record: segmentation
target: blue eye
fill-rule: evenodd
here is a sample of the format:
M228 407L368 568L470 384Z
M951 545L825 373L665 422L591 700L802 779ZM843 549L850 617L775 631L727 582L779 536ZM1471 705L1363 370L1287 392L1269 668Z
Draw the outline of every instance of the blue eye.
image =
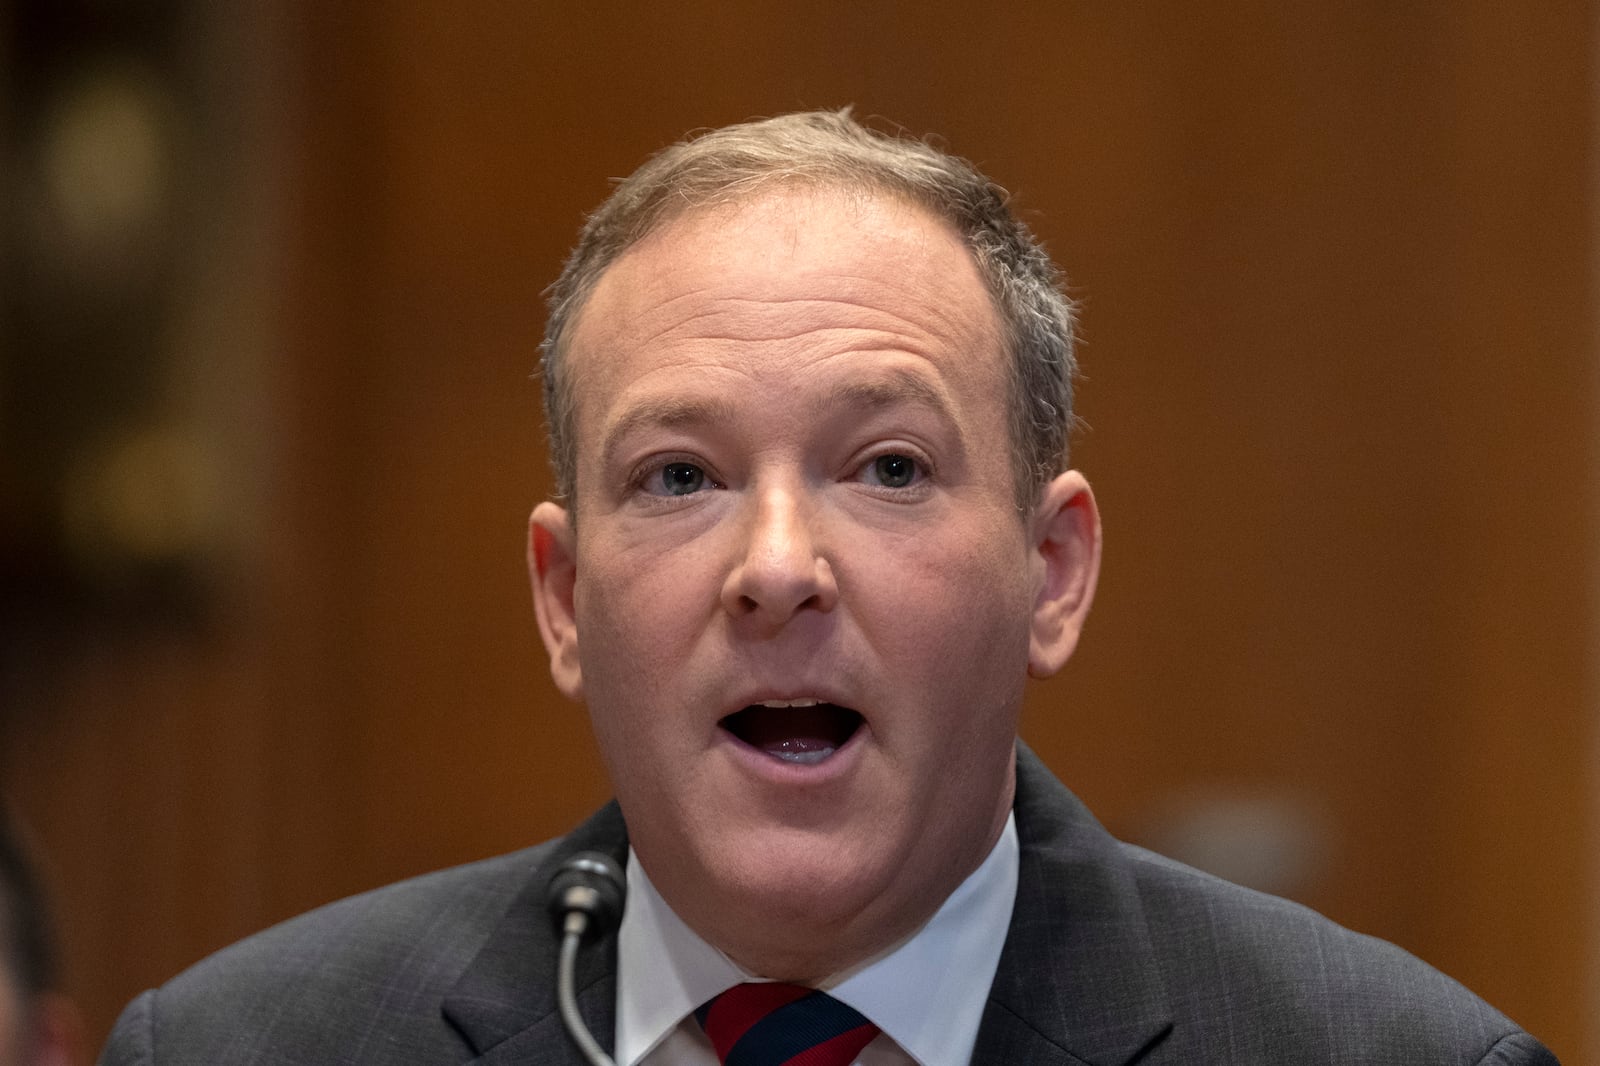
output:
M909 486L917 479L919 472L917 461L905 455L895 454L884 454L872 460L871 469L872 477L877 483L890 488L901 488Z
M663 466L660 471L660 489L667 496L682 496L692 494L703 488L706 480L704 470L694 464L685 462L672 462Z

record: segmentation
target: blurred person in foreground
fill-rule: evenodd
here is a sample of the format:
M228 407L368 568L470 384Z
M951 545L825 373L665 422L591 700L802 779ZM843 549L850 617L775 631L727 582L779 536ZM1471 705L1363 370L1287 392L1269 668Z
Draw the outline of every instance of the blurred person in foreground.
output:
M129 1005L106 1050L105 1063L579 1063L555 1005L556 932L546 908L547 885L574 853L599 851L627 868L622 924L578 958L577 1012L620 1064L1059 1064L1554 1063L1549 1051L1467 990L1393 946L1352 933L1297 905L1242 889L1113 839L1016 736L1026 681L1056 674L1072 654L1095 593L1101 527L1090 485L1068 465L1074 319L1056 268L992 183L965 162L921 143L866 130L846 113L809 113L715 130L664 151L625 180L589 221L552 292L543 371L558 498L533 510L528 551L536 611L557 687L586 704L617 800L561 840L337 903L232 947Z
M78 1027L75 1013L57 991L54 949L42 887L27 858L12 822L0 811L0 1066L69 1066L77 1061Z

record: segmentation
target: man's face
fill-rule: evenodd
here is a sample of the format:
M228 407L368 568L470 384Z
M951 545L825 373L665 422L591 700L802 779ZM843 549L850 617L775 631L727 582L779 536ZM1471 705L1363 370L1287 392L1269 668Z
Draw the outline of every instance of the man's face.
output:
M576 543L559 508L545 504L534 514L534 587L558 685L586 703L638 856L663 895L696 931L747 966L774 977L815 978L881 949L926 919L992 847L1012 803L1015 731L1026 675L1060 665L1039 648L1038 604L1059 588L1057 557L1040 545L1065 529L1016 512L999 322L974 263L954 230L923 211L887 197L784 188L745 203L687 214L631 249L602 276L571 336L567 365L576 397ZM1092 580L1093 500L1072 473L1046 497L1072 501L1072 578L1084 608Z

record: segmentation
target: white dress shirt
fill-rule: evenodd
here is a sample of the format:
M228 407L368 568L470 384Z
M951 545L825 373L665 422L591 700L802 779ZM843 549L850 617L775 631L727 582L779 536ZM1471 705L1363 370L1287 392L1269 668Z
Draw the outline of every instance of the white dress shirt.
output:
M856 1066L968 1066L1011 917L1018 879L1018 843L1013 815L988 856L918 931L886 952L821 984L826 992L860 1011L882 1031L858 1056ZM694 933L662 899L630 848L627 872L628 896L619 933L615 1045L617 1066L717 1066L716 1054L691 1012L735 984L758 979Z

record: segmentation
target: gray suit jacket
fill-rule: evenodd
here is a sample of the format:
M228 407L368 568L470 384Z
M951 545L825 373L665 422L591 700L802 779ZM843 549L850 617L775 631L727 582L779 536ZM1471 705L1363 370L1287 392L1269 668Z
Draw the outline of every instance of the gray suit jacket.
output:
M1062 1066L1297 1064L1556 1064L1553 1054L1467 990L1394 946L1343 929L1303 907L1243 889L1113 839L1033 755L1020 745L1016 815L1022 854L1018 898L972 1061L978 1064L1058 1064ZM545 902L545 883L564 858L583 849L626 855L626 827L613 804L564 838L515 854L425 876L322 908L230 947L132 1003L117 1024L100 1063L175 1066L448 1064L582 1066L559 1021L553 989L557 947ZM615 940L585 949L578 973L580 1008L596 1037L609 1046L614 1025Z

